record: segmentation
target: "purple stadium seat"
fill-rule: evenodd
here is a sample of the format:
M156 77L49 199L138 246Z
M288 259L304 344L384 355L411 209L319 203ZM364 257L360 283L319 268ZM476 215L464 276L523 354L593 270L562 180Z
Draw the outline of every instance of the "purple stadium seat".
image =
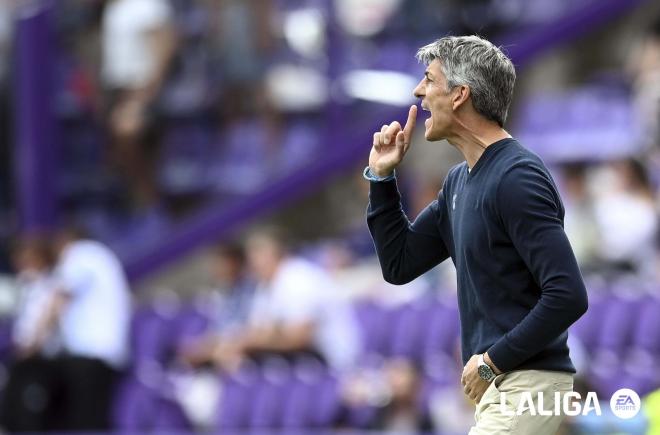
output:
M640 310L644 306L645 298L627 298L616 296L609 300L603 314L602 321L599 328L597 341L598 350L605 350L620 353L631 341Z
M131 341L132 355L136 366L146 361L154 361L160 363L164 363L167 359L171 344L171 335L170 333L171 325L168 319L157 313L153 307L146 306L137 309L132 320L131 331Z
M312 413L317 402L319 396L318 392L324 379L327 375L327 368L321 363L315 359L300 359L294 363L293 370L293 378L289 381L287 393L283 398L281 424L283 429L309 428L312 424Z
M258 372L258 368L251 366L243 366L236 374L223 377L222 381L223 389L223 393L218 414L218 420L217 429L223 433L228 430L239 429L244 429L248 427L251 409L253 405L253 394L261 380L261 376Z
M634 389L638 394L643 395L660 387L660 376L656 369L660 361L660 299L656 296L644 300L638 309L630 345L625 350L621 363L617 369L619 374L617 378L621 380L621 385Z
M374 425L376 419L379 413L379 407L365 405L363 406L348 408L347 413L347 423L349 427L359 429L367 429Z
M157 398L153 391L149 389L132 377L128 377L121 382L117 389L115 394L113 414L113 426L118 430L122 432L138 432L149 426L152 419L155 414L157 405Z
M181 309L177 316L175 323L176 347L185 345L188 340L193 340L207 332L210 326L211 320L208 315L208 314L201 311L194 305L188 305Z
M602 309L601 320L595 327L597 331L595 348L592 352L593 359L599 362L591 366L591 371L589 378L599 393L605 396L610 396L616 389L627 387L632 383L639 386L652 381L651 379L644 380L646 373L640 378L640 371L644 366L655 365L649 360L653 358L646 350L636 348L634 341L642 320L648 324L649 320L643 314L647 307L652 307L651 299L645 296L629 296L620 294L607 297ZM627 369L632 366L632 370Z
M387 325L388 315L386 309L375 302L367 300L359 302L354 306L356 318L359 323L363 340L363 351L365 356L376 355L385 355L388 337L388 330Z
M311 403L311 410L308 422L311 427L322 428L330 427L336 422L341 409L341 403L339 393L339 384L337 378L330 374L325 374L320 381L314 384L312 391L314 400Z
M161 397L158 401L157 404L153 427L154 432L161 433L165 431L188 431L192 429L192 426L181 407L176 402Z
M248 426L252 428L280 428L282 424L282 417L285 399L283 400L289 393L294 380L291 367L286 361L277 359L265 363L262 369L262 379L257 383L256 388L252 390L252 399L250 412Z
M292 429L308 427L310 422L309 413L314 399L313 392L313 388L314 384L297 379L290 382L287 388L287 394L283 397L284 401L282 408L281 425L283 429Z
M432 303L423 319L418 320L425 326L425 335L422 346L422 358L426 361L434 359L437 354L452 355L456 352L460 327L458 309L454 304Z
M633 333L632 341L634 346L660 356L660 297L657 296L646 301L640 309L638 313L637 320Z
M421 353L426 325L423 321L428 318L428 308L419 304L413 303L411 304L406 304L396 308L393 317L389 355L396 357L400 357L416 361L420 360Z
M576 336L588 351L592 351L597 347L600 328L603 322L603 318L610 302L611 296L599 295L595 295L589 294L589 307L586 313L574 324L570 327L570 333Z
M172 401L163 397L156 391L132 377L128 377L120 383L115 396L112 419L114 428L120 432L141 433L148 431L172 431L191 430L191 425L179 405Z

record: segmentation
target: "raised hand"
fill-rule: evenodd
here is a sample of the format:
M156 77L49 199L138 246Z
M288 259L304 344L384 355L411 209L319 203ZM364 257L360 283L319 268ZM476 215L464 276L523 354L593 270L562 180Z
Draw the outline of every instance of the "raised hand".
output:
M395 121L388 125L384 125L379 132L374 133L373 140L373 145L370 153L369 162L369 166L372 173L377 176L384 177L390 175L393 171L400 163L405 155L410 145L413 130L415 126L417 113L417 108L414 104L410 108L406 125L402 128L399 122Z

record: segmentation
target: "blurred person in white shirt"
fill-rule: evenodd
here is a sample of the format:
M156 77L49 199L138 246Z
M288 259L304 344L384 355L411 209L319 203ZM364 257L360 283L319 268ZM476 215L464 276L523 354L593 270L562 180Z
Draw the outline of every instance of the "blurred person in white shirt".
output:
M596 191L594 207L596 223L600 237L599 252L600 259L604 261L608 272L640 274L648 276L652 275L655 269L657 236L658 232L658 217L655 207L653 194L647 172L642 163L632 158L615 162L601 169L595 180L594 186Z
M250 313L248 326L232 340L220 343L215 352L217 362L224 366L234 367L245 356L258 360L275 355L291 360L301 356L315 357L335 369L341 371L349 369L354 365L360 345L359 332L349 307L340 297L334 283L324 270L304 259L292 256L287 251L285 239L278 230L268 229L253 233L248 239L246 248L249 267L259 281Z
M109 411L114 386L118 371L126 363L128 355L128 338L131 304L128 282L119 260L111 250L99 242L83 239L80 231L66 230L58 234L55 244L58 260L55 272L59 282L48 316L42 324L38 333L41 341L50 332L59 326L63 354L60 358L58 371L64 391L64 401L62 413L62 427L67 430L109 430Z
M27 431L38 432L52 428L55 424L56 416L53 410L57 395L57 364L54 358L59 349L58 333L54 329L40 339L38 329L40 324L47 315L55 294L56 288L52 273L54 259L47 239L41 236L29 235L19 239L13 250L12 260L17 273L16 280L18 295L18 302L12 327L13 360L9 368L8 382L4 391L0 416L2 427L11 432Z
M102 81L108 95L109 119L115 162L123 172L135 194L138 205L150 205L156 200L155 195L153 159L150 155L158 141L158 127L155 123L153 106L167 77L176 50L177 38L173 23L173 12L168 0L107 0L102 19Z
M13 257L13 261L17 270L17 284L19 291L19 299L12 331L12 339L17 354L21 357L28 357L37 354L52 356L58 352L59 348L58 331L49 331L50 334L42 339L38 335L38 326L40 322L46 315L55 295L56 282L52 269L54 260L52 251L47 240L41 237L36 236L23 238L17 246Z

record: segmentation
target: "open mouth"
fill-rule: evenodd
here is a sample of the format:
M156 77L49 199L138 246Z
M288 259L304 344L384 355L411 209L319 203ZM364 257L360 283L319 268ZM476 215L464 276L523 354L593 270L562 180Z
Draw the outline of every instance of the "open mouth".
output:
M428 112L428 116L425 120L425 125L428 126L429 122L430 122L432 117L432 113L430 109L426 107L422 104L421 107L423 111Z

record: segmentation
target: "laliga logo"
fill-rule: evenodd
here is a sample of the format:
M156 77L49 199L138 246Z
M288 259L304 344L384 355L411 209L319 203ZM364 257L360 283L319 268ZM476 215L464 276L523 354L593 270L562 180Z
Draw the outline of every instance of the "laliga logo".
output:
M522 415L528 410L530 415L551 416L565 415L569 416L586 415L593 411L598 417L602 414L599 402L596 393L592 392L588 392L585 398L584 405L579 402L581 395L576 392L570 392L562 395L559 391L554 393L554 407L551 409L545 409L544 402L544 396L542 392L537 392L537 399L535 404L531 392L523 392L517 407L516 412L506 409L506 392L500 392L500 413L507 416ZM575 401L570 399L576 399Z
M542 392L538 392L534 400L531 392L523 392L515 412L507 408L506 392L500 392L500 411L502 415L510 416L521 415L527 412L531 415L549 416L564 415L568 416L587 415L593 411L598 416L602 415L598 398L595 392L588 392L582 405L579 401L582 396L576 392L562 393L554 392L554 406L547 410L544 405L544 396ZM641 409L641 401L637 393L630 389L620 389L613 394L610 401L610 406L615 416L624 419L629 419L635 417Z

